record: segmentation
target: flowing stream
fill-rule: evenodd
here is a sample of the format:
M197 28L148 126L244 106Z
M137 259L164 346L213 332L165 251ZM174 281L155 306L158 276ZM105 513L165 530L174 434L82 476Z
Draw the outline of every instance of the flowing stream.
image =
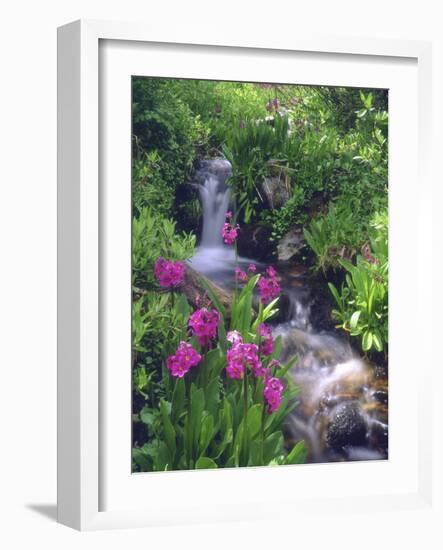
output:
M386 369L370 364L354 351L347 340L337 332L320 330L315 326L312 308L318 307L314 287L307 277L291 266L281 264L276 266L281 276L281 284L285 300L279 320L273 326L274 337L281 336L282 342L281 360L286 361L295 356L299 359L290 373L300 390L297 406L286 423L285 435L288 445L303 438L309 447L308 462L385 459L388 455L388 394ZM232 289L235 265L246 266L254 259L242 257L236 260L233 248L222 243L221 231L230 202L226 180L231 172L231 166L226 159L202 160L196 174L203 210L203 227L201 241L195 255L190 261L192 267L218 284ZM259 271L263 271L267 266L256 262Z

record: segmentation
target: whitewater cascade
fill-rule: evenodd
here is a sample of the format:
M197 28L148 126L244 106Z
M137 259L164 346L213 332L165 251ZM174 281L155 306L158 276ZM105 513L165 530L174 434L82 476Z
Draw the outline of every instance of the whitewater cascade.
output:
M352 349L347 340L334 331L322 331L314 326L312 311L314 302L309 278L291 274L289 266L278 265L286 306L278 323L273 324L273 335L281 337L282 343L281 361L286 361L295 356L299 359L291 374L300 391L298 398L299 403L286 424L286 438L295 442L303 437L310 451L308 460L312 463L339 460L367 460L388 458L388 436L387 377L386 372L369 364ZM203 226L201 240L195 255L189 262L193 268L226 288L232 288L234 279L234 268L238 264L244 269L253 259L235 257L234 247L223 245L221 232L230 201L230 191L225 181L231 174L231 164L225 159L202 160L195 174L195 181L198 185L203 211ZM255 262L260 273L266 269L266 265Z

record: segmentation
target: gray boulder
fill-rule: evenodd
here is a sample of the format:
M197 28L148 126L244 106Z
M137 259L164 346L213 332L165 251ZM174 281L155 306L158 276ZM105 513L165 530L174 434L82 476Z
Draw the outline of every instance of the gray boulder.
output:
M270 208L275 209L282 207L289 199L291 195L291 189L280 176L270 176L264 178L261 185L261 190Z
M289 232L284 235L277 246L278 258L279 261L287 261L291 259L299 253L305 245L305 241L302 227L289 230Z

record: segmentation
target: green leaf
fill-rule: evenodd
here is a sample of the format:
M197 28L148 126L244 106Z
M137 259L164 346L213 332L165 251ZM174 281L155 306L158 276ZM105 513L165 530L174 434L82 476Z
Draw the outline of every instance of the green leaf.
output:
M350 325L351 330L355 330L357 326L361 313L361 312L359 309L352 314L349 325Z
M206 413L206 416L203 417L199 441L199 453L204 454L213 437L214 433L214 418L210 415Z
M156 415L150 407L144 406L140 412L140 417L141 421L149 426L152 426L155 420Z
M364 351L366 351L370 350L372 346L373 336L372 332L371 331L367 331L363 334L362 343L362 347Z
M373 342L375 347L377 351L381 352L383 349L383 341L379 331L375 331L373 334Z
M197 469L213 469L218 468L217 464L211 458L207 457L200 457L197 461L195 465L196 470Z
M263 404L256 404L249 408L247 415L248 437L251 440L255 438L259 433L261 428L262 418Z
M180 293L176 299L175 303L177 310L182 316L182 317L186 318L190 315L191 308L185 294Z
M220 400L219 398L220 388L220 380L218 374L209 384L206 389L206 401L205 405L206 409L214 418L218 417L219 404Z
M219 312L222 318L221 321L222 323L226 315L226 314L225 310L217 296L215 294L205 278L200 278L199 282L205 289L211 301Z
M341 301L340 297L336 288L333 283L332 285L329 281L328 286L336 302L339 307L341 306Z
M171 464L174 460L176 448L176 434L170 418L168 406L164 400L160 400L160 409L162 420L166 444L169 451Z
M175 387L173 392L171 410L172 415L174 422L177 422L185 407L185 393L186 389L185 386L185 382L183 378L178 378L175 383Z
M132 456L134 461L143 473L152 469L152 461L151 459L142 448L133 448L132 452Z
M297 443L292 449L288 455L285 460L285 464L301 464L305 463L307 456L308 450L303 440Z
M283 436L281 432L277 431L268 436L264 441L263 450L264 463L267 464L274 458L280 454L281 454L283 443Z
M192 444L192 453L195 457L194 453L198 455L198 445L202 424L202 420L205 403L204 396L204 390L201 388L197 388L194 383L191 386L191 422Z

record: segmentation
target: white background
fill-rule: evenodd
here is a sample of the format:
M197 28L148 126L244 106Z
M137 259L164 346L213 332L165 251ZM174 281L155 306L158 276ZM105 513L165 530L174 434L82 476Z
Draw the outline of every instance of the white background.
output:
M289 526L275 522L176 528L79 534L56 524L47 516L55 517L56 340L56 26L80 17L143 21L156 26L188 28L190 36L197 32L206 37L243 34L266 36L290 35L309 27L316 33L425 39L434 39L434 96L443 98L443 19L438 10L439 1L337 1L284 2L224 0L220 2L125 0L66 0L58 3L42 0L35 2L18 0L3 7L1 32L2 82L0 89L0 177L1 293L0 370L2 377L0 400L1 425L0 482L0 544L6 548L94 548L105 545L109 548L239 548L243 546L260 549L282 547L359 549L401 547L442 548L442 535L436 521L443 516L441 508L433 514L408 511L368 518L357 512L347 517L330 514L305 518L299 523L296 516ZM434 101L435 144L441 152L443 145L438 131L443 121L439 101ZM436 395L434 433L442 433L442 408ZM442 251L443 234L435 234L435 250ZM439 318L422 320L432 331ZM441 213L442 202L435 199L435 214ZM443 465L441 445L435 463ZM441 170L436 167L435 178L441 184ZM441 272L438 268L434 274L435 283L439 282ZM436 293L435 302L442 305L442 296ZM436 468L436 483L441 484L441 476Z

